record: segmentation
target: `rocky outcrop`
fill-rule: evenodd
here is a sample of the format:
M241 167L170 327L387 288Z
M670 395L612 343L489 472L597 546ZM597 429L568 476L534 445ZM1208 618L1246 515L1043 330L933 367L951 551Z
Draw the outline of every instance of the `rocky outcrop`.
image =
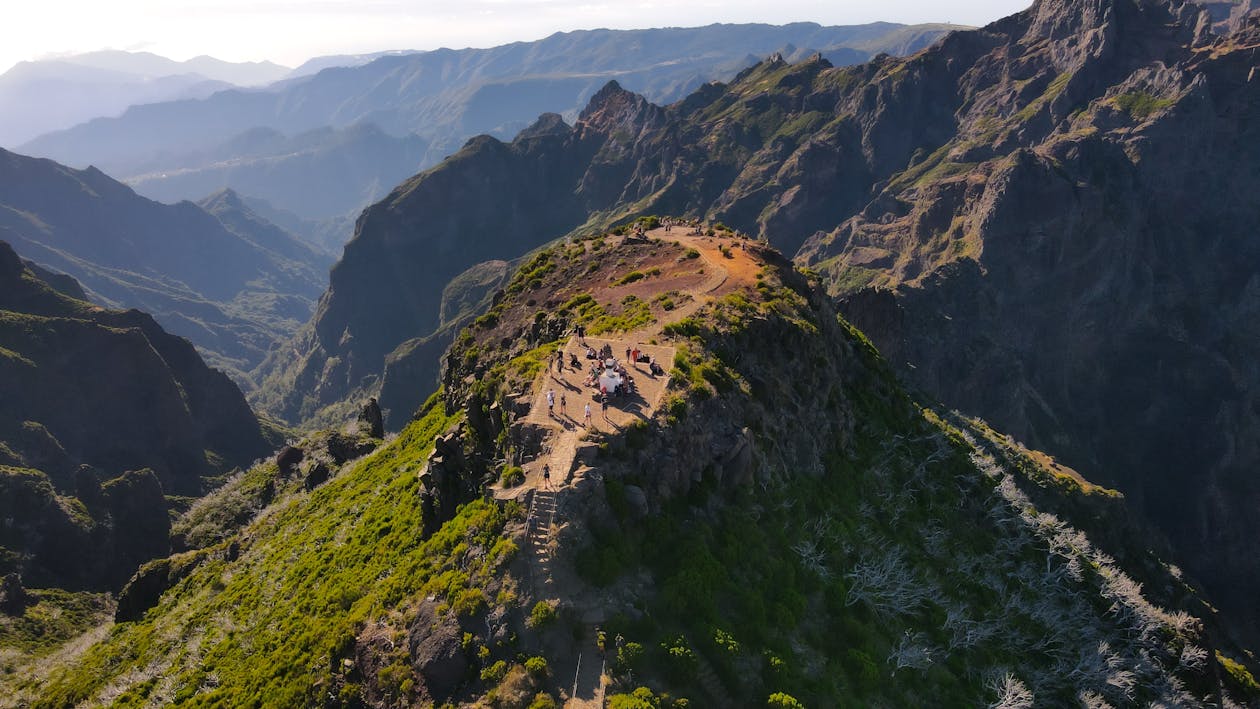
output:
M12 616L20 616L29 602L29 598L22 584L20 575L13 573L9 573L0 578L0 613Z
M1260 346L1252 321L1260 303L1253 292L1260 262L1251 228L1260 218L1253 193L1260 188L1254 116L1260 108L1255 51L1260 42L1244 31L1218 38L1202 35L1194 8L1176 3L1108 2L1088 11L1074 4L1042 2L1032 15L1013 19L1024 71L1042 75L1045 88L1019 111L998 109L1001 92L1013 89L1007 81L988 81L965 87L972 108L959 114L959 131L929 158L886 187L863 211L806 245L803 259L829 274L846 314L868 333L909 382L954 407L982 416L1029 445L1054 452L1089 476L1123 491L1130 505L1164 532L1183 567L1204 583L1252 638L1260 631L1252 598L1260 587L1260 561L1249 540L1260 532L1250 511L1260 502L1260 490L1250 472L1260 458L1252 361ZM1054 50L1056 26L1066 22L1084 26L1099 43L1095 51L1081 51L1073 34ZM852 290L868 282L881 289Z
M119 592L114 622L130 622L140 620L148 609L156 606L163 594L197 568L209 556L204 550L158 559L142 565Z
M382 438L384 435L384 425L382 412L380 406L375 398L370 398L363 407L360 413L359 420L360 425L365 429L365 433L373 438Z

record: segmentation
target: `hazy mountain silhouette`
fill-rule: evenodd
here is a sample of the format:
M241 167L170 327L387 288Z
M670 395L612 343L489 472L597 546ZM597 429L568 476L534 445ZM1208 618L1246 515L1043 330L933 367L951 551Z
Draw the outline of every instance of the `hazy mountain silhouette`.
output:
M203 55L180 63L148 52L101 51L30 62L21 62L0 76L0 104L6 108L0 115L0 146L10 148L46 132L67 128L93 118L118 115L131 105L182 99L204 98L225 87L267 84L288 74L287 68L269 62L231 63Z
M214 365L226 369L244 382L243 373L256 365L275 342L309 317L313 302L326 281L327 258L252 213L239 201L221 198L208 203L215 215L190 202L167 205L148 200L96 169L74 170L47 160L31 158L0 150L0 230L20 255L77 278L94 301L108 306L137 308L153 314L166 329L194 341Z

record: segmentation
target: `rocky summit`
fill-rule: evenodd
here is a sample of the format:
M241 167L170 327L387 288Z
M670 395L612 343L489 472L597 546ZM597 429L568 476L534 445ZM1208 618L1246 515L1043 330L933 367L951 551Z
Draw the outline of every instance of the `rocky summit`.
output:
M449 705L515 707L989 705L1225 705L1256 699L1249 659L1199 592L1151 550L1140 523L1126 515L1120 498L1046 456L1015 444L982 423L915 403L865 338L837 314L823 289L770 247L728 231L647 220L626 234L600 234L538 252L516 270L493 304L459 332L443 358L442 387L392 441L370 438L379 410L369 401L358 433L319 433L238 477L177 520L188 551L148 565L130 583L114 630L37 675L16 667L7 680L12 694L32 706L120 703L384 707Z
M1250 551L1260 494L1251 471L1260 460L1255 417L1260 343L1254 334L1257 194L1260 19L1242 3L1227 8L1166 0L1042 0L1020 13L979 29L955 32L916 55L839 68L819 56L792 64L777 55L664 108L608 83L572 125L548 115L508 143L480 136L438 167L417 176L365 212L310 326L268 363L260 405L290 420L311 420L379 392L391 428L402 424L435 383L434 355L455 336L440 310L450 280L493 260L512 261L560 235L586 235L644 214L670 213L722 223L766 240L821 276L826 289L911 386L951 407L986 420L1123 492L1132 508L1155 525L1191 573L1209 586L1250 637L1260 637L1253 599L1260 591L1260 558ZM487 303L501 283L484 270L469 298Z

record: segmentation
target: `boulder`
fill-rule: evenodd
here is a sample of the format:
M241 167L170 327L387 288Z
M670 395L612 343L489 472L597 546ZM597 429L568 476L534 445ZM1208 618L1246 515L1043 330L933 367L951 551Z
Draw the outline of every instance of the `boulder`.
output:
M628 506L633 515L640 518L647 516L649 509L649 505L645 491L640 487L633 485L626 485L624 488L625 499Z
M327 465L322 462L319 462L312 466L304 481L304 486L307 491L311 491L328 480L331 474Z
M300 448L293 446L286 446L276 455L276 463L281 475L285 477L291 477L296 471L297 465L301 463L305 456L304 451Z
M370 398L363 407L359 415L359 421L366 430L367 434L374 438L383 438L384 434L384 427L382 411L376 398Z
M336 465L341 465L350 460L367 454L376 448L378 441L341 433L335 433L328 437L326 450Z
M413 666L424 692L436 704L444 703L463 681L468 671L468 661L462 646L462 631L453 614L438 615L436 601L427 601L419 607L408 636L409 648Z
M161 597L166 591L185 578L205 560L207 555L203 549L194 552L172 556L148 562L139 568L119 593L115 617L115 622L130 622L142 619L147 610L157 605ZM238 544L234 541L231 546L239 548Z
M0 613L12 616L18 616L23 613L30 600L28 595L22 585L20 576L15 573L9 573L0 579Z
M162 595L171 585L169 580L171 564L169 557L145 564L136 572L119 593L114 622L130 622L140 620L148 609L156 605Z

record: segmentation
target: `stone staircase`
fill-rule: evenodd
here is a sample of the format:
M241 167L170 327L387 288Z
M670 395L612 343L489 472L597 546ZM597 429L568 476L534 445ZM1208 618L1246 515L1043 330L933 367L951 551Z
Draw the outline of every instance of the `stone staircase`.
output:
M529 523L528 535L531 572L536 590L544 593L551 583L551 571L553 559L552 540L552 529L557 519L558 503L558 491L549 489L535 489L533 493L528 517Z
M723 707L735 707L740 705L730 695L711 664L701 653L695 653L698 661L696 673L697 683L714 702L712 706Z

